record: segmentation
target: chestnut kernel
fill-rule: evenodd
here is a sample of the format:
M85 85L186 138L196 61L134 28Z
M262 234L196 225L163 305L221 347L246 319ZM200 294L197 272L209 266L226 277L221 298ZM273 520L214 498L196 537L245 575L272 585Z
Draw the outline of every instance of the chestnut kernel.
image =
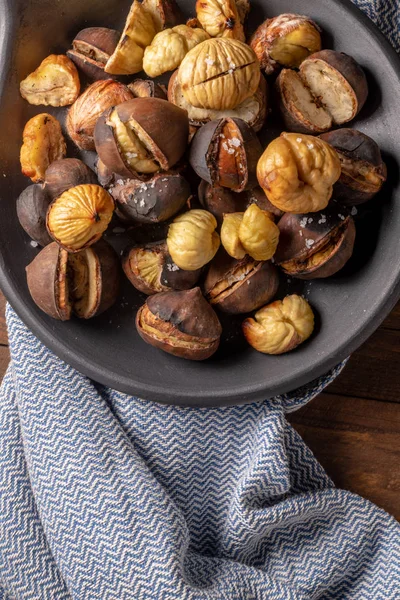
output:
M58 197L65 191L73 187L84 184L97 184L98 182L96 175L88 166L79 159L71 158L67 158L55 161L46 170L44 186L46 191L52 200Z
M278 270L269 262L263 262L257 261L248 256L240 260L233 259L221 250L211 264L204 285L205 295L210 304L225 312L232 314L238 314L250 312L259 308L273 299L277 292L279 284Z
M46 226L46 216L50 201L49 196L40 184L34 184L25 189L20 195L17 200L16 206L17 214L20 224L31 239L41 246L45 246L52 242L52 240L47 231Z
M167 100L167 96L166 89L164 85L159 84L152 80L136 79L132 83L128 84L128 87L132 93L135 98L147 98L145 97L164 99L162 100Z
M50 164L56 160L62 159L66 153L66 144L64 139L59 121L51 115L46 113L42 113L30 119L25 126L23 133L23 143L20 154L20 158L22 173L31 179L35 184L44 181L46 171Z
M204 210L198 209L193 209L175 218L168 230L167 243L168 249L172 259L177 266L183 270L194 271L198 270L212 260L216 253L220 245L220 239L218 234L215 230L217 226L217 222L212 214Z
M79 95L80 89L80 82L78 73L74 64L65 55L51 55L44 59L37 69L21 82L20 87L21 96L31 104L36 105L43 105L57 107L67 106L73 103Z
M240 119L232 118L224 118L212 121L200 128L192 141L189 160L191 165L197 174L203 179L214 186L226 187L236 192L241 192L256 186L256 169L257 163L262 153L262 147L255 133L248 124Z
M237 5L235 0L197 0L196 5L196 10L197 18L204 30L213 38L220 37L235 39L245 42L245 36L242 22L239 17Z
M240 241L244 249L250 256L256 260L269 260L274 256L279 240L279 230L274 221L274 217L271 213L262 210L255 204L251 204L244 213L238 231Z
M334 186L334 197L343 204L353 206L366 202L375 196L381 189L387 177L387 169L382 157L378 144L371 138L360 131L345 128L327 133L319 137L335 148L338 154L342 168L340 179Z
M280 232L280 240L275 257L275 261L287 275L301 279L310 279L330 277L339 271L351 257L353 251L356 231L354 221L345 208L336 203L332 203L328 208L321 212L310 215L286 214L282 217L278 224Z
M139 309L136 319L136 326L139 334L145 342L175 356L191 360L205 360L214 354L218 348L222 331L217 315L201 294L200 287L185 291L160 293L147 298L146 304Z
M297 295L290 295L260 309L253 318L249 318L244 321L242 326L243 332L249 344L258 351L266 354L277 355L291 351L309 338L314 330L314 314L308 302L303 298Z

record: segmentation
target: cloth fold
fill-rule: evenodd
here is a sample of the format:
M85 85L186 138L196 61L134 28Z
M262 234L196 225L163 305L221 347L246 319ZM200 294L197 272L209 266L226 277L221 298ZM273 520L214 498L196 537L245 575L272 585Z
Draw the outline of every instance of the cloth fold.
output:
M400 527L393 518L364 499L336 488L295 430L286 422L285 413L319 393L344 366L308 386L307 393L294 393L245 406L210 409L190 409L159 405L104 388L73 370L39 342L9 307L7 313L12 361L0 394L0 600L73 599L98 600L174 599L185 600L234 599L295 599L340 598L386 600L398 598L400 583Z

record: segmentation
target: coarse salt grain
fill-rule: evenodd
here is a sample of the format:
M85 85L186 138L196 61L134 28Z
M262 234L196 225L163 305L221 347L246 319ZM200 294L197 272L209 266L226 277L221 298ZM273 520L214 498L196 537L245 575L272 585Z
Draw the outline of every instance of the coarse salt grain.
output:
M208 65L212 65L216 62L214 60L208 57L206 58L205 58L204 62Z
M239 138L235 137L231 138L233 139L228 140L228 143L229 145L237 148L238 147L241 145Z
M315 244L315 240L311 239L306 239L305 242L307 248L309 249Z
M339 213L338 216L341 220L345 220L345 216Z
M302 238L303 234L302 230L299 230L299 234Z
M351 215L354 216L358 214L358 210L354 205L351 210Z
M117 180L116 184L119 185L123 185L124 183L125 182L121 179Z
M167 264L167 270L171 272L174 272L179 271L179 267L175 264Z
M314 144L312 143L308 143L307 145L308 149L312 150L313 148L314 150Z
M141 200L140 201L139 206L142 207L146 206L145 205L145 200L143 199Z
M308 220L308 219L309 218L305 217L300 220L300 227L305 228L307 224Z
M308 222L309 224L313 222L313 218L308 218Z
M301 137L299 137L295 140L299 143L303 143L301 142L303 141Z
M30 243L31 246L35 248L36 248L40 245L37 242L32 240Z

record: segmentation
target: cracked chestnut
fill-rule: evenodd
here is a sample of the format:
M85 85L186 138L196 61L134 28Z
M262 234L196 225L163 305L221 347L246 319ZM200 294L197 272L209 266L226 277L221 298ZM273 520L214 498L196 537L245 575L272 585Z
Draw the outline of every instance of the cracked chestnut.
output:
M94 134L96 149L101 160L109 170L127 178L150 175L161 170L167 171L177 163L183 155L187 147L189 131L187 112L164 100L157 98L135 98L107 110L100 117L97 122Z
M96 80L113 78L108 74L104 72L105 66L110 57L116 49L121 33L115 30L103 27L89 27L80 31L72 42L72 49L67 52L67 56L72 60L79 70L83 73L90 79Z
M262 154L262 147L254 131L245 121L235 118L222 118L217 120L211 121L199 129L194 138L191 145L189 160L193 169L201 178L214 186L226 187L236 192L241 192L257 185L256 172L258 161Z
M302 215L286 213L279 221L280 241L274 258L276 263L288 275L296 278L309 280L319 278L326 278L333 275L343 268L352 255L354 246L356 232L354 221L345 208L336 203L331 203L328 208L318 213Z
M378 144L371 138L360 131L349 129L341 129L319 136L336 149L340 160L342 169L340 180L334 186L334 197L344 205L359 205L373 198L381 189L387 178L387 169L382 157Z
M257 261L246 255L242 260L233 259L221 249L210 266L204 285L205 295L210 304L229 314L238 314L250 312L259 308L273 299L277 292L279 284L279 277L278 272L271 262L263 262Z
M199 287L185 291L161 293L149 297L144 305L139 309L136 319L136 326L139 334L145 342L175 356L191 360L204 360L210 357L215 353L219 346L222 327L215 312L203 296Z
M193 288L197 283L201 274L202 270L192 271L185 271L179 268L172 260L169 254L166 243L163 241L141 245L130 246L124 251L122 263L124 272L134 287L143 293L150 295L161 292L165 292L175 290L184 290Z
M88 319L99 315L112 306L116 300L119 292L120 278L120 267L118 257L110 245L102 240L93 246L73 255L64 250L55 242L48 245L40 252L26 269L28 287L33 300L40 309L53 318L64 321L69 320L72 314L84 319Z

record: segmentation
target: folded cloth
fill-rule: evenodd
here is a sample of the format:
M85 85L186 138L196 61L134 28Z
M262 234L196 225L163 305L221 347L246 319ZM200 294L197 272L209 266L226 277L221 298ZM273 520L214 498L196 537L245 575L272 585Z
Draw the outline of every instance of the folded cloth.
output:
M308 402L336 377L345 364L296 392L245 406L210 409L189 409L158 405L102 387L73 370L39 342L9 307L7 313L12 360L0 392L0 600L197 600L220 599L235 600L322 599L389 600L400 598L400 526L388 514L356 495L337 489L305 444L284 418L286 413ZM381 28L399 50L400 10L397 0L356 0L358 4Z

